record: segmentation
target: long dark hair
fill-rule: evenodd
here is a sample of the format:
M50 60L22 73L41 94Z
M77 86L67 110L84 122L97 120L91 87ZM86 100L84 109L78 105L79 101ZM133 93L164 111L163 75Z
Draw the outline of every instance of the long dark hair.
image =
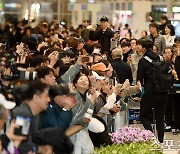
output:
M165 25L170 29L170 35L173 36L175 35L175 29L173 25L171 24L169 24Z

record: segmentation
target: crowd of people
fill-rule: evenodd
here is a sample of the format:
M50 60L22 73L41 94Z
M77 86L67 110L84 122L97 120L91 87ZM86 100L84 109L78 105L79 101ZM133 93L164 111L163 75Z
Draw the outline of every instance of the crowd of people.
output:
M149 26L149 33L143 30L141 38L134 38L133 33L127 23L124 29L114 30L113 26L109 27L109 19L105 16L101 17L100 24L95 26L90 24L90 21L86 20L76 29L69 27L62 26L55 19L50 23L43 21L37 25L33 25L24 20L15 24L10 21L7 22L4 28L0 30L0 127L1 131L0 140L0 152L18 154L31 154L38 153L47 154L58 153L89 154L93 153L95 147L112 144L111 133L120 127L112 119L120 120L117 114L125 110L128 103L128 96L134 97L136 100L140 100L140 115L141 121L145 129L153 131L151 126L152 120L152 108L154 108L159 142L163 144L164 134L164 130L172 130L173 134L178 134L180 128L178 108L180 108L178 102L180 95L173 89L163 92L159 92L155 91L152 73L153 69L152 64L142 57L147 56L153 60L159 60L162 58L168 63L169 69L174 77L174 83L178 83L180 76L180 37L175 36L175 30L173 26L165 15L160 18L161 26L151 20Z

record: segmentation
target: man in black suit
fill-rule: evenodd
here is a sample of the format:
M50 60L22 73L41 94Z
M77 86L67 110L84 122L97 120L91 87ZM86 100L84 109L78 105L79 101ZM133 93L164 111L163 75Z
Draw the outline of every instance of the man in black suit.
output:
M93 41L98 41L101 45L102 49L101 47L101 52L102 54L107 53L108 56L111 56L110 49L110 45L112 37L114 39L116 39L117 35L115 35L115 34L108 26L108 21L109 21L107 17L106 16L102 16L104 17L101 17L100 22L100 28L99 26L96 30L92 28L89 33L89 39Z
M132 73L131 68L127 63L122 60L122 49L118 48L116 48L112 50L112 58L113 60L111 64L114 70L115 70L119 80L122 85L124 83L126 79L129 79L129 82L132 83L133 81Z

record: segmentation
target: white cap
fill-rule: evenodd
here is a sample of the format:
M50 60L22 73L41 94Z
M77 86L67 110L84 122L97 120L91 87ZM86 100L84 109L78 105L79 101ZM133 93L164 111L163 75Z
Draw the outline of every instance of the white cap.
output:
M7 99L3 96L5 95L0 94L0 104L2 104L5 108L6 109L10 110L14 108L16 105L16 103L11 101L5 100Z
M105 129L105 127L103 123L97 119L93 117L92 117L90 122L89 123L88 128L91 132L98 133L102 133Z
M100 76L94 71L92 71L92 73L95 79L98 80L104 80L106 78L104 76Z

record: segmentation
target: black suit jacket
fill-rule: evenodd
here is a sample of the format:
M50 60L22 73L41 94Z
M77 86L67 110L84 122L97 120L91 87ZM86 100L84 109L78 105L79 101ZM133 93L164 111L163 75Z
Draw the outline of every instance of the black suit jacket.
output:
M110 50L110 46L111 38L113 38L114 34L114 32L109 28L107 28L105 32L101 29L94 31L90 31L89 34L89 39L93 41L97 41L98 39L98 41L101 45L101 52L103 55L106 51L110 57L111 55Z
M129 79L129 82L132 83L133 81L132 73L131 68L130 66L119 58L115 59L114 59L111 64L114 70L115 70L118 77L120 83L123 84L126 79Z

